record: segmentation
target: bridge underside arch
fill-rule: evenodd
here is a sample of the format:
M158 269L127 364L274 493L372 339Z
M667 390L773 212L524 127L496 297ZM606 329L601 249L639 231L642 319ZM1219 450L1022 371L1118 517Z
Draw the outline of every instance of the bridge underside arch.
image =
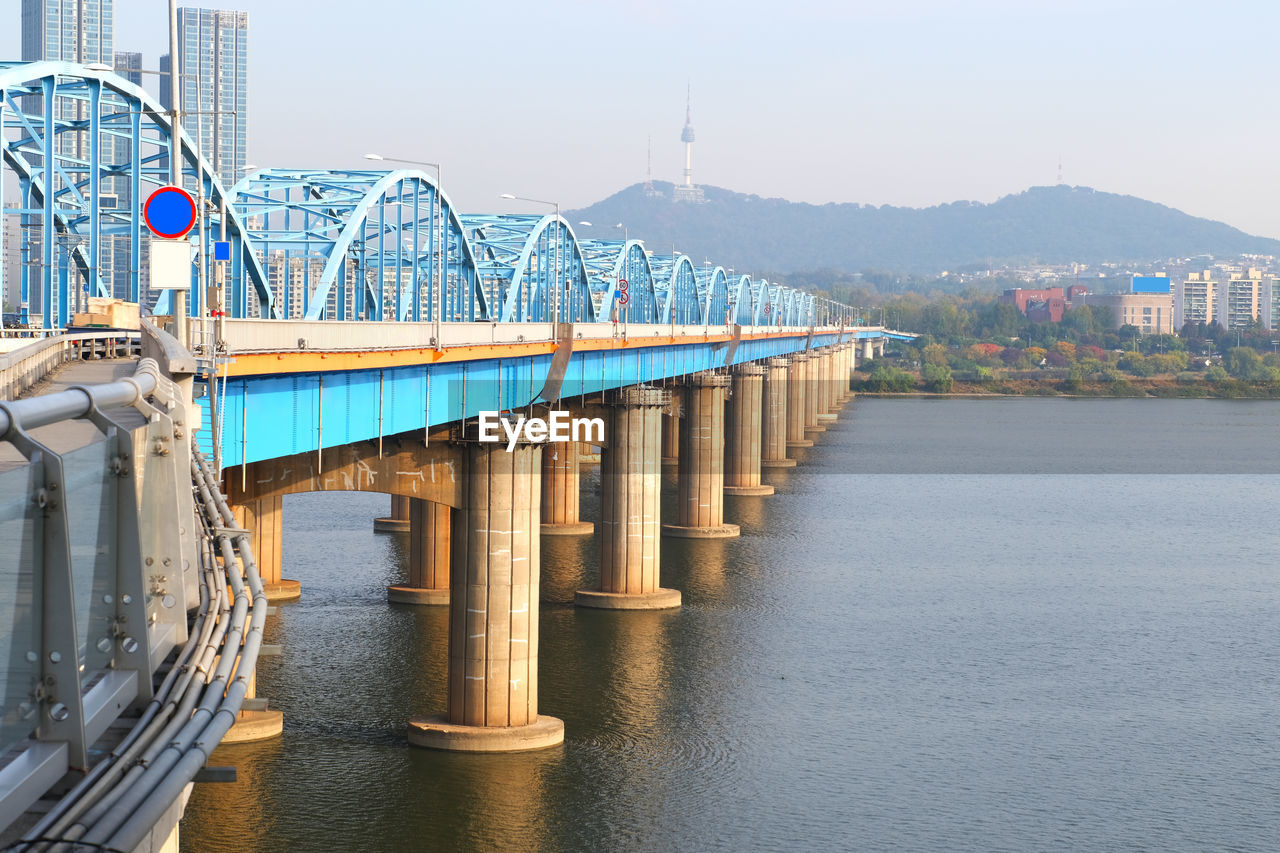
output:
M238 505L300 493L326 491L367 491L426 500L458 508L462 503L462 454L459 446L448 443L444 435L427 445L422 444L421 432L412 436L395 436L373 441L354 442L343 446L250 463L244 466L244 476L230 469L224 479L229 500Z

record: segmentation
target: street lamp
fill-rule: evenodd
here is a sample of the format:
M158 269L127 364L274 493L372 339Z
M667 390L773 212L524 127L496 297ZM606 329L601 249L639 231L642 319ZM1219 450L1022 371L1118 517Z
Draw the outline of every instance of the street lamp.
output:
M559 336L560 308L559 291L559 277L561 273L560 262L560 236L557 232L552 270L551 302L553 334L553 338L558 340ZM560 220L559 204L555 201L550 201L518 196L510 193L504 193L499 196L506 200L516 200L547 205L554 208L557 225Z

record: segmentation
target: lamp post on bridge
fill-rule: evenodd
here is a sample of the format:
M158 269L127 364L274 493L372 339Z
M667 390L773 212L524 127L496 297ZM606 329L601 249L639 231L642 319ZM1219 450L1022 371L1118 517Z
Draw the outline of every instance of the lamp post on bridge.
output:
M557 231L553 263L553 273L551 285L552 329L552 338L558 341L559 335L560 312L559 307L560 301L559 296L560 288L559 277L561 273L560 264L560 252L561 236ZM509 193L503 193L500 197L507 200L516 200L546 205L554 207L557 227L560 221L560 211L558 202L517 196Z

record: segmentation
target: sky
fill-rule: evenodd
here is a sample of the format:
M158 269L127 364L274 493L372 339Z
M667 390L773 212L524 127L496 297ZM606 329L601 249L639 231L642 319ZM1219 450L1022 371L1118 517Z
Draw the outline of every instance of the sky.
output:
M539 211L539 206L500 200L502 192L584 207L644 178L650 137L655 180L680 180L686 85L692 89L694 182L794 201L926 206L964 199L985 202L1038 185L1064 182L1148 199L1268 237L1280 237L1280 206L1272 195L1280 179L1280 113L1270 97L1277 73L1265 36L1280 29L1280 3L1230 0L1211 3L1176 0L786 0L550 0L299 2L242 0L233 6L250 12L250 161L258 166L366 168L365 153L442 163L444 189L464 212ZM165 0L116 0L116 50L141 50L148 69L168 47ZM0 57L19 57L20 0L0 0Z

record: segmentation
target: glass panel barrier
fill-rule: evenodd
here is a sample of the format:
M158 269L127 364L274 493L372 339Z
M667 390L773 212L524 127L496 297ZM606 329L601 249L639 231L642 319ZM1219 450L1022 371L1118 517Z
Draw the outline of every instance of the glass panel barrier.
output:
M40 679L41 621L41 511L34 499L37 490L43 483L42 465L24 465L0 473L0 559L0 755L29 734L37 727L39 706L32 694Z
M63 472L66 482L66 506L72 567L81 686L88 688L96 674L109 667L113 657L113 629L115 613L116 535L116 475L109 470L112 444L104 439L62 454Z

